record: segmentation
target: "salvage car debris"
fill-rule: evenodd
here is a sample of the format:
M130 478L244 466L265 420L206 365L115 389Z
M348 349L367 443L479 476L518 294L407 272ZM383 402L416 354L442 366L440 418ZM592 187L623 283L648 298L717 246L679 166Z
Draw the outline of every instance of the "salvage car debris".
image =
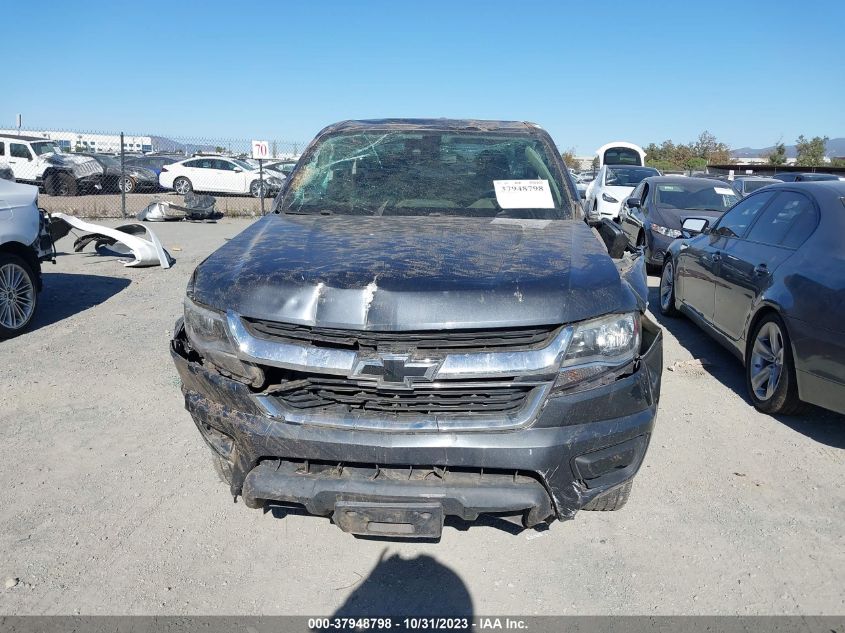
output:
M74 244L74 252L81 252L87 244L94 242L96 250L102 254L123 257L133 257L130 261L123 262L125 267L146 267L158 265L165 269L170 268L175 261L163 247L156 235L144 225L135 223L122 225L114 228L87 222L78 218L61 213L50 214L51 221L50 230L55 242L73 229L89 232L76 240Z
M362 535L438 538L447 514L473 521L486 512L509 516L528 528L555 519L572 519L579 510L617 510L625 504L653 431L661 384L662 333L645 315L648 294L642 250L628 251L623 231L607 219L594 230L585 222L575 189L566 185L565 166L549 134L534 124L493 120L393 120L343 122L321 131L274 202L274 213L262 218L203 261L191 277L171 348L189 412L208 447L218 476L252 509L270 502L302 505L311 513L330 517L344 531Z
M137 220L148 221L189 221L214 222L224 215L215 209L216 198L209 195L198 195L190 191L184 197L184 205L180 206L166 200L155 200L136 215Z

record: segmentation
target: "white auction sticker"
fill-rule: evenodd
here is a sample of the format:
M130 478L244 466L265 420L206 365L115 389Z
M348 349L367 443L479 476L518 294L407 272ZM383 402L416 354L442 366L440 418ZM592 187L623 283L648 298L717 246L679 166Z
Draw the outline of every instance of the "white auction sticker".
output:
M731 189L719 187L714 187L715 190L717 194L721 195L730 196L735 196L737 195L735 191Z
M543 179L535 180L493 180L497 202L502 209L524 209L535 208L540 209L555 208L548 181Z

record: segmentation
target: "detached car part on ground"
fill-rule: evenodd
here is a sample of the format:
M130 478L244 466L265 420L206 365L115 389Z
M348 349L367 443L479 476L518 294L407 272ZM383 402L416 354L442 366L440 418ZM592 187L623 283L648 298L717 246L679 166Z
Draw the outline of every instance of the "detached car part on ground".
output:
M41 275L41 262L53 258L54 253L46 219L37 207L38 189L33 186L18 184L0 179L0 339L12 337L24 331L31 321L35 313L42 284Z
M74 252L80 252L89 244L93 243L98 254L127 258L123 265L127 267L146 267L158 265L165 269L170 268L174 261L161 244L157 236L148 227L136 223L121 225L113 228L95 224L61 213L53 213L50 217L50 231L53 241L57 241L69 233L72 228L88 232L74 241Z
M579 509L614 510L624 505L651 438L659 395L662 364L662 332L645 317L647 289L642 256L625 252L622 231L607 221L598 233L589 227L565 180L562 162L548 133L533 124L489 121L389 120L340 123L320 132L275 203L275 213L259 220L200 264L192 276L171 351L182 381L185 403L210 451L218 474L252 508L270 501L299 504L352 533L404 537L438 537L446 514L472 520L484 513L507 515L529 527L554 518L571 519Z
M770 414L795 414L805 401L845 414L845 250L842 239L845 229L845 182L832 181L773 184L749 194L714 222L712 218L687 218L683 224L688 238L674 241L667 250L660 283L660 311L669 317L682 312L744 362L749 397L756 408ZM700 234L690 238L692 228Z

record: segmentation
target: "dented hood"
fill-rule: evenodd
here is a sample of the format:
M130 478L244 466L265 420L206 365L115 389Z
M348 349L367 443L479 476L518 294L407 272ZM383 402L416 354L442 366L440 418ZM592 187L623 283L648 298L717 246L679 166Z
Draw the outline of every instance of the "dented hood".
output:
M325 327L380 330L508 327L572 322L609 313L642 309L602 244L584 222L478 218L273 215L260 220L211 255L196 270L190 291L196 301L219 310L230 310L247 317Z

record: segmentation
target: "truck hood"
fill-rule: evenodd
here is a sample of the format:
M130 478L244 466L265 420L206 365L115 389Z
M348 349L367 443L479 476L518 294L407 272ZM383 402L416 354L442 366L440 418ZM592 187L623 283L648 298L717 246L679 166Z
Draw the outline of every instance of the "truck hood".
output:
M41 155L41 159L50 164L71 169L76 177L90 176L99 174L102 175L104 171L100 163L90 157L61 153L49 153Z
M263 218L226 244L197 267L188 290L195 301L219 310L233 310L242 316L314 326L368 330L408 330L504 327L567 323L614 312L639 310L641 304L592 230L582 221L553 221L477 218L271 215Z

